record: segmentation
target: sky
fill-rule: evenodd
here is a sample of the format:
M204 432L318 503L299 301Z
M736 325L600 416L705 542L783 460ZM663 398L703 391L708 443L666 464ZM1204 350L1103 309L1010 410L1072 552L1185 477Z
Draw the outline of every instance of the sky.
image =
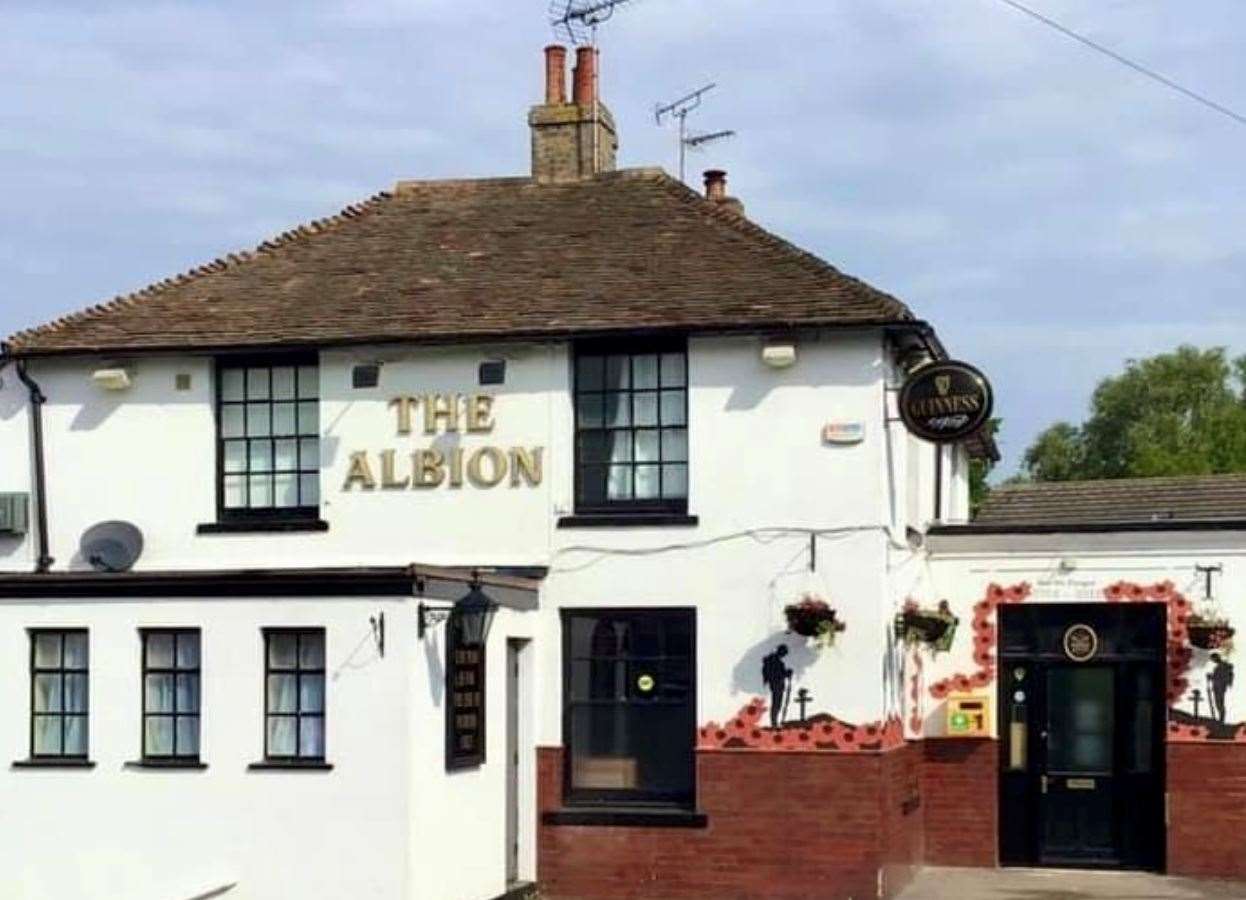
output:
M654 122L654 106L712 81L719 85L688 121L694 131L736 130L737 136L690 156L689 182L705 168L722 167L752 219L905 301L936 328L952 354L984 368L996 386L1006 476L1037 433L1057 419L1082 420L1095 383L1132 360L1188 343L1245 352L1246 129L992 0L634 0L601 30L602 96L620 123L620 165L677 167L677 133ZM526 110L541 97L548 0L218 0L199 2L0 0L0 333L6 334L162 279L391 187L399 179L525 174L529 168ZM1028 0L1034 8L1228 106L1246 113L1246 9L1239 0Z

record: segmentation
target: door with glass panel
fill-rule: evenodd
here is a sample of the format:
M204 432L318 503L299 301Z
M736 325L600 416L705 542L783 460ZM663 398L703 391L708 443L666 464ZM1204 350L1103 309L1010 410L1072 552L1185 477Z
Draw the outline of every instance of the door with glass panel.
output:
M1092 866L1157 869L1163 866L1163 733L1165 717L1162 653L1163 610L1105 608L1052 608L1004 613L1001 642L1000 705L1001 772L1000 787L1001 862L1006 865Z

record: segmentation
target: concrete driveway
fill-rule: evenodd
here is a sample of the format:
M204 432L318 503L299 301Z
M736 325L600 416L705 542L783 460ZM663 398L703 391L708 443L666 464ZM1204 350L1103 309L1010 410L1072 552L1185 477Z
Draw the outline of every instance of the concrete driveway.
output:
M994 870L926 867L922 870L913 884L899 896L899 900L1180 900L1198 900L1202 898L1231 898L1246 900L1246 882L1200 881L1138 873L1037 869L1012 869Z

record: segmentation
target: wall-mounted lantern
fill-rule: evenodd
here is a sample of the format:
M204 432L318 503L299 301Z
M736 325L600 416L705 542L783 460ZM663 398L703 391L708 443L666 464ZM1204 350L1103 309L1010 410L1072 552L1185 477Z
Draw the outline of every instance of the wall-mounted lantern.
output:
M467 594L453 605L440 606L421 601L418 607L417 635L422 639L428 630L449 619L451 628L456 629L458 641L464 644L484 644L499 605L489 598L480 588L478 582L473 581Z

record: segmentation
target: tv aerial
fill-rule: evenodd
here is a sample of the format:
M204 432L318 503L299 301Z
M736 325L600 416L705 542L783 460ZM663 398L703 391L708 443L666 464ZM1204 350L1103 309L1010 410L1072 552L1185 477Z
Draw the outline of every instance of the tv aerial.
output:
M717 87L716 83L710 83L668 104L656 104L655 117L657 124L662 125L665 118L676 118L679 123L679 176L681 181L686 181L686 154L689 149L697 150L711 143L734 136L736 132L732 130L723 130L693 135L688 134L686 121L688 115L700 106L706 94Z
M596 34L598 26L612 18L618 8L636 0L551 0L549 11L551 25L559 38L575 45L596 45Z

